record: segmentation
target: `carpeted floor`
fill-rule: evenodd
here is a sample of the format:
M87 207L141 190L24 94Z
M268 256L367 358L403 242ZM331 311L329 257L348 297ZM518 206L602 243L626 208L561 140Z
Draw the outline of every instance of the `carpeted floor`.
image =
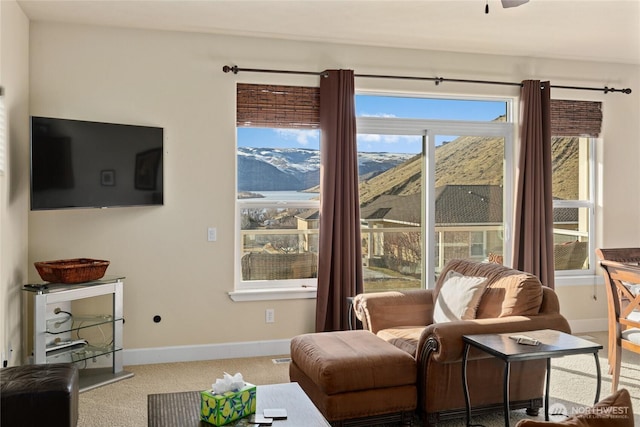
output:
M258 385L289 382L288 363L273 363L274 357L250 358L129 366L124 369L134 373L134 377L80 394L80 419L78 427L147 427L147 394L200 390L206 389L225 372L232 374L242 372L246 380ZM596 378L593 355L575 355L552 360L552 367L550 387L550 403L557 408L560 404L569 411L592 405L595 394ZM632 398L636 424L640 426L640 355L624 351L620 386L628 389ZM599 354L603 377L601 399L609 394L611 386L605 347ZM472 418L473 423L490 427L503 425L503 413ZM606 346L606 333L599 332L578 335ZM523 410L510 412L511 426L523 418L529 418ZM464 420L441 422L442 427L461 427L465 425ZM543 410L536 419L544 420Z

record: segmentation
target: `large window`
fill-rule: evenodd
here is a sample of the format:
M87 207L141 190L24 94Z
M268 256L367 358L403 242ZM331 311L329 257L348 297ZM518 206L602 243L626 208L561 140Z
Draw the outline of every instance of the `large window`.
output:
M455 257L485 261L493 254L502 256L510 251L505 231L509 226L511 206L512 176L512 124L506 120L507 101L480 101L484 107L475 112L473 101L465 100L449 113L458 120L431 120L398 117L398 112L391 109L358 118L359 152L367 149L381 157L406 156L406 160L382 173L363 179L360 186L361 215L363 246L364 287L366 292L404 288L433 287L437 276L447 262ZM437 108L439 101L448 103L452 100L423 100ZM366 96L359 96L357 101L366 103ZM440 109L434 114L444 114Z
M357 94L356 101L358 157L359 161L363 274L365 292L432 287L447 261L456 258L509 263L511 259L510 233L513 208L514 142L510 100L443 99ZM237 199L236 290L314 288L317 283L320 163L320 133L316 115L306 108L315 101L313 88L293 88L239 84L237 143ZM553 162L554 229L556 271L561 275L577 274L592 269L593 199L593 138L581 136L556 137L552 140ZM241 98L241 86L249 86L248 91L268 94L267 106ZM295 94L274 106L274 98ZM296 108L302 104L303 115Z

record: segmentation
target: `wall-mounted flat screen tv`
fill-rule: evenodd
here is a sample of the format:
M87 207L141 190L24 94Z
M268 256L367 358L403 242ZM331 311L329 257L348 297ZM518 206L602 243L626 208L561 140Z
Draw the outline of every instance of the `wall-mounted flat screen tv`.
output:
M32 116L31 124L31 210L163 205L163 128L155 127L40 117Z

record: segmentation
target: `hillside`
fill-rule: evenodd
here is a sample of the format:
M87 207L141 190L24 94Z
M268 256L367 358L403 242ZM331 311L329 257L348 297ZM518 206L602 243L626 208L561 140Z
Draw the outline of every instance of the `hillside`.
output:
M501 138L487 137L468 137L459 137L436 148L435 153L436 161L435 186L440 187L448 184L467 185L501 185L503 180L503 143ZM382 195L409 195L421 192L422 158L418 155L403 164L396 166L373 178L362 182L360 186L360 203L364 206ZM553 174L554 197L564 199L577 199L578 149L575 138L555 138L552 143L552 162L555 167Z
M318 150L299 149L247 148L241 147L238 152L238 191L250 192L269 191L318 191L320 156ZM450 184L463 185L501 185L503 181L503 142L501 138L464 136L442 144L435 149L436 166L434 186L439 187ZM422 159L420 155L389 153L366 153L358 153L360 180L360 201L363 206L383 195L410 195L421 192ZM564 199L576 199L578 195L578 138L557 138L552 141L553 175L554 197Z

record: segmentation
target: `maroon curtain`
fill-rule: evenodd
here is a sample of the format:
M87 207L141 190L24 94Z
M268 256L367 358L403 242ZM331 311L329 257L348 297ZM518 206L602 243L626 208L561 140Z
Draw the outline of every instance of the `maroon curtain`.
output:
M320 92L321 167L321 187L318 284L316 310L316 332L343 330L348 328L347 298L362 292L362 269L358 180L358 167L356 137L354 75L352 70L329 70L326 77L321 77Z
M536 275L544 285L554 288L553 218L552 192L551 155L550 83L533 80L523 81L521 96L520 154L516 192L516 207L515 211L513 264L514 268Z

